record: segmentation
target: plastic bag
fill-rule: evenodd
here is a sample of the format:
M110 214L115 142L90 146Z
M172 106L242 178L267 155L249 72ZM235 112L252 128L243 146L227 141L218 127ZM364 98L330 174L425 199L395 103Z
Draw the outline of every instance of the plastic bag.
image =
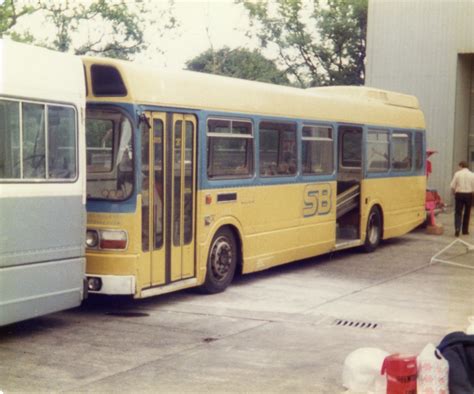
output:
M345 359L342 378L344 387L355 393L386 393L386 382L385 377L381 375L381 369L384 359L390 354L378 348L359 348L348 355Z
M417 358L418 371L417 386L418 393L429 394L449 394L448 382L449 366L447 361L432 343L426 345Z

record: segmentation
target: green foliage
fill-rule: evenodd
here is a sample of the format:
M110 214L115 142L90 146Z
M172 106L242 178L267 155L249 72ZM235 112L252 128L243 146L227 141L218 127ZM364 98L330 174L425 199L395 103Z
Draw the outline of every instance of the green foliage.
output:
M34 6L30 4L28 5L18 6L14 0L4 0L0 5L0 38L7 34L8 31L14 27L20 18L26 15L32 14L39 9L39 3ZM14 33L10 35L17 41L26 42L31 42L33 38L32 38L31 34L27 33L23 34Z
M368 0L327 0L323 6L319 0L315 0L311 3L300 0L272 0L255 2L247 0L235 0L244 5L248 12L257 35L263 47L272 49L278 53L278 59L286 68L287 72L295 78L301 86L334 85L348 84L359 85L364 83L364 67Z
M151 13L154 4L137 0L36 0L35 6L24 6L17 10L20 0L6 0L0 8L0 34L9 35L12 39L31 42L43 46L65 52L73 52L78 55L98 55L117 58L128 59L147 48L149 43L145 40L144 29L154 24L156 19L165 20L155 32L155 36L161 36L164 30L175 27L176 21L172 14L172 1L166 11ZM22 19L36 12L36 18L42 18L44 27L47 32L45 38L41 39L41 32L35 32L35 37L27 30L19 26Z
M280 71L277 67L274 62L264 57L261 53L256 50L251 51L242 48L232 49L226 47L216 51L209 49L186 63L186 67L190 70L233 77L238 78L284 85L289 85L290 83L284 72Z

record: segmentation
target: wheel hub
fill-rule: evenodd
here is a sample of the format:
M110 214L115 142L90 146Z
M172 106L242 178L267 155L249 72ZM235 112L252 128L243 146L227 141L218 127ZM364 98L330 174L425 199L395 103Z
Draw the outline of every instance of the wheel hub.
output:
M211 254L211 267L214 275L216 279L220 279L224 278L229 271L232 261L233 256L232 253L232 249L229 241L223 237L216 240L213 246Z

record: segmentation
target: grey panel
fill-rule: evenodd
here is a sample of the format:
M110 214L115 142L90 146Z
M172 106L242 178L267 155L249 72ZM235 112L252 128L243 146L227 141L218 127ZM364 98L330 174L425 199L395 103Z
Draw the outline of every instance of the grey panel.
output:
M78 258L44 263L5 268L0 269L0 326L14 322L77 306L81 303L83 295L83 284L85 265L85 258Z
M38 262L80 257L85 256L85 209L80 196L62 196L56 197L6 198L0 200L0 268Z
M439 152L432 158L433 172L428 181L429 187L438 189L447 203L451 198L449 184L459 161L467 159L467 131L469 127L469 96L471 83L470 70L466 56L472 56L474 50L474 1L450 1L446 0L434 1L387 1L369 0L366 65L366 85L379 88L399 91L417 96L426 118L427 130L427 146Z

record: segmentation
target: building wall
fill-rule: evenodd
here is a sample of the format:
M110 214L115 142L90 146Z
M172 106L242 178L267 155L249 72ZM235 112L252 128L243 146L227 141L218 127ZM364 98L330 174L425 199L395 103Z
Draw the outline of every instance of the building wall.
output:
M469 127L474 135L474 123L469 121L472 117L471 91L474 45L474 0L369 0L367 43L366 85L416 95L427 118L427 146L440 152L432 157L433 171L428 184L437 189L445 199L450 200L449 183L459 161L468 159L468 143Z

